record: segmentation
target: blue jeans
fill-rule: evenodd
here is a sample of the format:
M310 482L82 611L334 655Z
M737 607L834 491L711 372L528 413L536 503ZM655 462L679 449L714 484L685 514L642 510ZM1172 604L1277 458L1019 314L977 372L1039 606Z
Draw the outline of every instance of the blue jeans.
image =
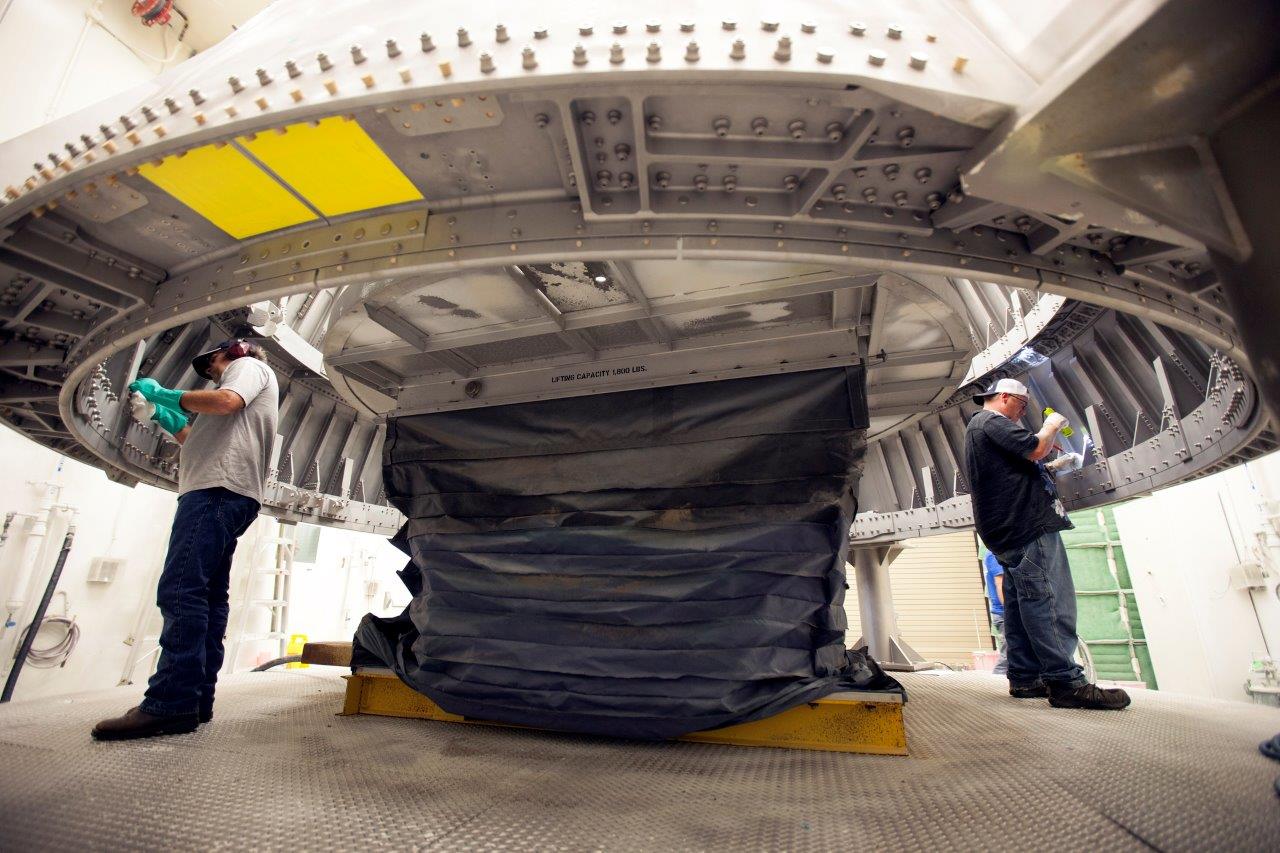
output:
M1034 540L1018 551L996 555L1003 567L1004 627L1008 663L1007 676L1012 687L1032 686L1041 681L1077 686L1087 683L1081 667L1073 661L1077 643L1076 624L1077 612L1074 586L1066 553L1059 532L1049 532Z
M229 613L228 596L231 564L238 538L254 522L260 506L256 500L219 487L192 491L180 496L156 599L163 618L158 668L152 676L140 707L144 712L159 715L189 714L212 711L215 683L224 658L223 642Z

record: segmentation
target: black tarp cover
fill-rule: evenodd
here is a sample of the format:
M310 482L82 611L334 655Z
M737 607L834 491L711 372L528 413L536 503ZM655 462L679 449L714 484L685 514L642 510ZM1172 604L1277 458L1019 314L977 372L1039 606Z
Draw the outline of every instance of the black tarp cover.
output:
M757 719L842 689L901 690L864 653L845 649L845 560L868 424L862 368L836 368L390 419L384 453L387 495L409 519L393 541L412 558L400 575L414 597L403 614L390 619L367 615L356 632L354 666L385 666L451 714L544 728L639 738L662 738Z

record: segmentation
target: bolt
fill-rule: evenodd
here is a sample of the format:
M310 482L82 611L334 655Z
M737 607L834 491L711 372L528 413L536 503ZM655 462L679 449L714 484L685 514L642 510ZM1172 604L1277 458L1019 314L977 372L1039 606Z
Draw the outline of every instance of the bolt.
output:
M472 42L468 32L465 28L460 27L457 31L457 43L459 47L465 47L470 46Z
M731 174L732 175L726 175L722 180L722 184L723 188L726 193L732 193L736 190L738 181L736 176Z
M579 66L587 64L588 59L586 50L580 43L573 48L573 64Z
M745 42L740 39L733 41L733 43L730 54L730 58L736 60L741 60L745 58Z
M319 52L316 57L320 71L323 72L329 71L333 67L332 62L324 52Z
M597 173L596 177L598 185L603 188L609 186L612 178L612 173L607 170L602 170Z
M495 65L492 56L488 52L480 54L479 65L481 73L490 73L495 70Z
M833 122L826 125L825 132L830 142L837 142L841 141L844 135L844 130L843 125L839 122Z
M877 200L877 194L875 188L871 187L868 187L862 190L862 195L865 201L869 204L874 204Z
M867 23L856 21L849 24L850 33L855 36L859 36L860 37L865 35L867 28Z
M704 174L699 174L694 176L693 183L695 190L699 192L703 192L707 189L709 182L708 177Z
M237 76L232 75L228 78L228 82L234 94L237 94L245 90L243 85Z
M271 77L267 71L262 68L258 68L256 72L257 77L261 86L265 87L266 86L273 82Z
M889 24L887 31L887 36L892 39L901 39L903 32L901 26L896 24Z
M103 124L98 128L103 136L104 140L109 140L113 138L115 134L108 125ZM192 90L193 101L198 94L196 90Z
M887 59L887 54L879 50L871 50L868 55L868 62L874 66L883 66Z
M550 32L544 27L542 28L535 28L534 32L534 36L535 40L543 40L547 38Z
M784 177L783 182L784 189L788 191L792 191L796 190L799 184L799 177L793 174L789 174Z
M722 29L726 31L732 31L736 30L737 23L733 20L722 20Z
M69 142L64 144L64 149L68 152L69 156L73 158L77 156L79 152L75 145Z
M121 124L126 131L134 129L135 125L128 115L121 115L120 120Z
M905 191L899 191L894 193L893 198L898 207L902 207L906 206L908 199L908 193Z
M909 62L911 68L918 70L924 70L928 61L928 54L921 52L914 52L910 55Z
M788 125L788 129L792 138L799 140L805 136L806 123L802 120L797 119L792 121Z
M655 181L660 188L667 188L669 185L671 180L671 176L668 172L660 171L655 175Z
M680 28L681 32L687 33L695 31L695 23L686 21L680 23Z
M655 114L648 117L646 121L647 127L650 132L657 132L661 130L662 124L662 120L660 116Z
M915 132L913 127L905 126L898 130L896 135L899 145L904 148L912 147L914 141L914 136Z
M526 70L531 70L537 67L537 62L534 50L530 47L525 47L522 51L522 67Z
M828 48L824 48L819 50L816 55L818 61L823 64L830 64L834 59L834 52Z
M425 31L420 34L420 39L421 49L424 53L433 51L435 48L431 35Z
M791 39L787 36L782 36L778 41L774 56L775 60L782 62L790 61L791 55Z
M141 110L144 119L149 123L156 121L157 116L153 110L148 106L143 106Z
M968 57L962 56L957 56L953 64L953 71L956 73L963 73L968 63Z
M366 61L366 57L363 52L361 45L355 43L350 49L350 53L354 64L361 64Z
M846 200L847 194L847 187L843 184L836 184L832 186L831 190L833 198L838 202L842 202Z
M627 23L618 21L614 23L612 27L612 32L615 34L624 34L628 31Z
M495 40L499 43L504 43L509 40L509 35L506 26L500 23L495 26Z
M629 159L631 152L631 147L625 143L619 143L614 147L614 152L618 160L625 161Z
M608 121L612 125L616 125L620 123L622 119L622 114L620 110L616 109L611 109L607 114Z
M610 49L610 64L622 64L625 60L623 47L618 42L614 42Z
M779 27L779 21L776 21L765 20L761 22L762 29L767 32L775 32Z
M801 27L801 31L806 34L813 34L816 30L816 24L812 22L802 22Z
M686 48L685 57L684 57L687 62L698 62L700 57L698 45L696 41L690 41Z
M629 189L634 185L635 177L633 173L627 172L619 172L619 184L622 189Z
M727 136L730 128L730 119L724 116L716 118L713 122L713 128L717 136L722 138Z

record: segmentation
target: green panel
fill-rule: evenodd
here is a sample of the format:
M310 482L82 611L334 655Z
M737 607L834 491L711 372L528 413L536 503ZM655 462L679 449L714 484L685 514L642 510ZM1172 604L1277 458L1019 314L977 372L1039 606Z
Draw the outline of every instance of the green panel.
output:
M1142 678L1150 689L1157 689L1149 654L1144 643L1145 635L1139 610L1131 589L1131 581L1112 506L1101 510L1091 509L1070 514L1075 529L1062 533L1077 593L1079 638L1089 646L1097 675L1100 679L1136 680L1130 656L1130 640L1134 643L1133 654L1141 668ZM1121 617L1121 600L1118 590L1124 590L1124 607L1128 617L1128 631ZM1109 540L1115 565L1115 575L1108 561L1105 545ZM1115 590L1117 595L1079 594ZM1100 645L1096 641L1125 641Z

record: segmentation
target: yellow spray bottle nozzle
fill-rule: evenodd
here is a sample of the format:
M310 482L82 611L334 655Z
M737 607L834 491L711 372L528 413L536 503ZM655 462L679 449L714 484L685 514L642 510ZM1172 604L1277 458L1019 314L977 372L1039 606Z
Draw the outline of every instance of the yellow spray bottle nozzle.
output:
M1071 427L1067 426L1060 431L1063 436L1069 437L1073 435L1074 431ZM1045 408L1042 414L1046 417L1054 413L1054 409L1050 408Z

